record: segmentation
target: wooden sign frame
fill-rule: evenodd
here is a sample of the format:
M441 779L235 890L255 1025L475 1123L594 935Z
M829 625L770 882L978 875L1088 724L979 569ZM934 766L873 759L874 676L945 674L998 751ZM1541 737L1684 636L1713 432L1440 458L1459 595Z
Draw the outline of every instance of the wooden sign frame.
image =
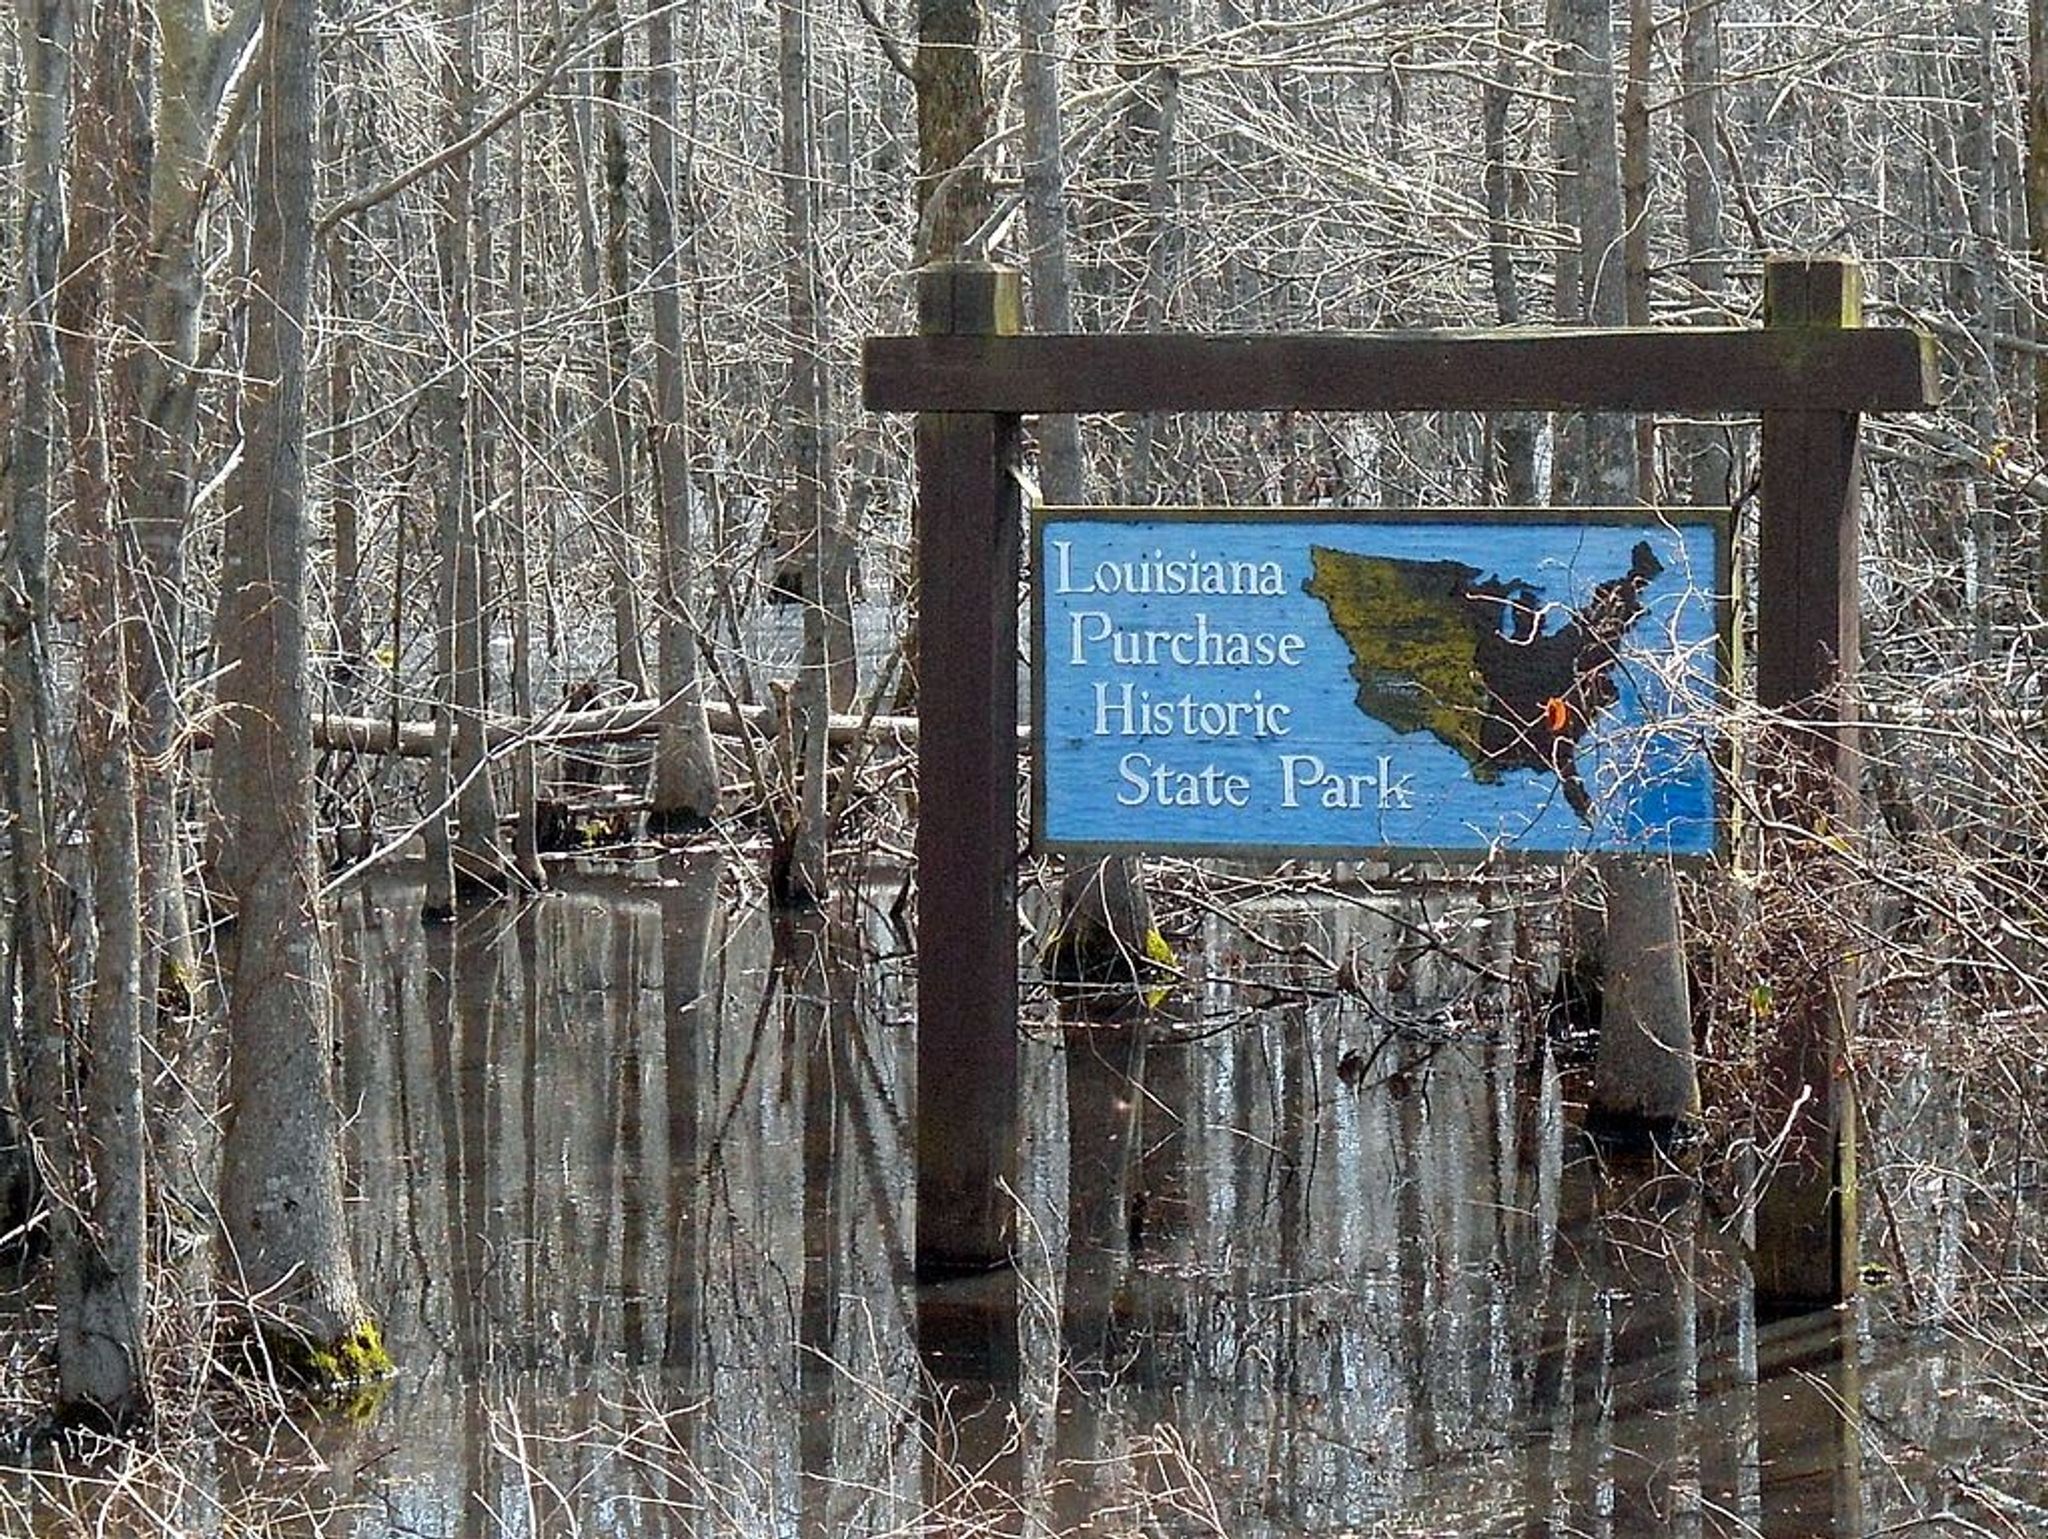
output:
M1023 515L1017 474L1025 413L1228 411L1424 411L1761 412L1757 701L1781 723L1767 801L1766 864L1826 862L1857 818L1856 733L1847 711L1856 658L1860 413L1927 409L1939 399L1933 339L1914 329L1863 329L1860 268L1831 256L1766 261L1764 327L1284 336L1022 336L1019 275L991 264L944 264L919 273L919 336L868 339L863 394L869 410L915 412L922 548L917 579L923 665L920 674L916 1268L926 1278L1007 1264L1017 1135L1017 594ZM1755 1274L1759 1307L1776 1310L1838 1303L1857 1286L1854 1111L1845 1065L1857 994L1853 959L1840 954L1779 981L1769 1103L1757 1115L1782 1133L1777 1169L1758 1202Z

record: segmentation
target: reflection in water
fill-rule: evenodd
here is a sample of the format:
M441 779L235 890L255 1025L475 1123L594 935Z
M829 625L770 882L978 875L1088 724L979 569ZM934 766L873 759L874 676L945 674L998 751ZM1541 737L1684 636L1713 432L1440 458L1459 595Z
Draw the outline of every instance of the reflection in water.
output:
M1954 1403L1975 1361L1954 1339L1885 1336L1854 1312L1760 1328L1748 1307L1740 1232L1679 1165L1601 1163L1571 1131L1572 1083L1512 1031L1508 1003L1476 987L1460 946L1498 979L1513 972L1511 924L1458 939L1445 913L1302 902L1271 906L1249 937L1215 920L1193 946L1177 1018L1036 1021L1025 1044L1018 1270L919 1291L908 1282L912 975L879 913L771 923L739 902L717 856L695 856L422 931L417 891L378 885L348 911L346 1062L363 1272L407 1372L370 1423L313 1429L319 1460L230 1460L205 1486L236 1502L347 1507L356 1535L1102 1533L1794 1536L1891 1532L1952 1508L1993 1534L2025 1531L1942 1470L1965 1433ZM1341 995L1302 957L1396 958L1417 930L1453 939L1355 975ZM1999 1489L2015 1503L2042 1501L2040 1485L2003 1473ZM239 1531L210 1501L195 1531Z

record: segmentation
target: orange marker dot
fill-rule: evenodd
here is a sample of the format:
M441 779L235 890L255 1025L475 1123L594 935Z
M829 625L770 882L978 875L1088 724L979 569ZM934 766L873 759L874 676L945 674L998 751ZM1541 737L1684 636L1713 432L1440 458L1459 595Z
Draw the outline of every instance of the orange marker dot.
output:
M1553 734L1563 734L1569 722L1568 707L1561 697L1552 697L1544 703L1542 720L1546 728Z

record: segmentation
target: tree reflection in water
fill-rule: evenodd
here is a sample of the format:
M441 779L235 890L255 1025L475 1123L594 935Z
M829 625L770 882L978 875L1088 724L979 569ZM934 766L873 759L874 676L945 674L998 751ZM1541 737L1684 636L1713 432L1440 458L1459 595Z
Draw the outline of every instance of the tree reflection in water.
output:
M346 1064L363 1273L407 1373L366 1423L314 1425L311 1459L209 1450L187 1476L214 1493L194 1531L290 1530L292 1509L348 1509L353 1534L1070 1534L1849 1535L1958 1511L1989 1533L2025 1532L2017 1512L2045 1497L2008 1463L1989 1498L1960 1477L1958 1391L1983 1415L1983 1341L1884 1327L1885 1296L1840 1315L1760 1326L1747 1306L1739 1221L1679 1164L1602 1161L1572 1131L1575 1082L1514 1029L1514 995L1455 963L1460 947L1494 980L1512 979L1513 924L1449 926L1447 899L1429 911L1318 900L1273 902L1249 921L1214 919L1183 948L1189 978L1164 1015L1081 1019L1033 996L1017 1270L920 1290L909 1281L913 972L885 920L893 879L834 914L771 925L716 856L698 855L422 931L417 891L378 885L349 910ZM1921 1094L1892 1118L1928 1163L1970 1131L1953 1098ZM1900 1183L1895 1223L1939 1255L1945 1211ZM1399 957L1416 924L1453 937L1447 949ZM1353 958L1342 989L1315 958Z

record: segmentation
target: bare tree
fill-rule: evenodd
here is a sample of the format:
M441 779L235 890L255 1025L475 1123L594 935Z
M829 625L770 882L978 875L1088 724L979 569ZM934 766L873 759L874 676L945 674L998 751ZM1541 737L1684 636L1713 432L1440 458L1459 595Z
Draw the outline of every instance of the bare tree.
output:
M249 288L243 459L229 497L216 625L221 726L214 747L214 781L221 825L220 876L235 908L224 946L231 1089L219 1197L233 1267L260 1329L295 1372L314 1381L341 1382L389 1370L379 1334L357 1291L342 1207L340 1117L330 1080L334 1029L329 964L314 876L310 681L307 650L306 337L313 247L315 0L266 0Z
M698 657L697 576L698 551L693 538L693 489L686 436L690 419L680 304L681 269L677 225L680 204L675 123L677 101L671 8L657 1L647 13L650 188L648 221L654 353L654 465L660 556L658 683L663 712L656 757L650 832L685 833L708 825L717 808L717 769L704 710Z
M477 190L489 175L488 146L481 145L442 171L436 238L449 361L429 390L440 462L436 501L440 608L436 627L440 734L433 763L438 804L455 813L456 833L444 866L440 846L446 828L445 813L438 810L428 823L434 848L426 900L431 916L447 917L457 894L494 895L504 892L510 875L499 843L497 802L485 742L484 718L487 707L487 614L481 530L491 456L484 442L475 312L484 276L477 271L489 240ZM453 36L444 72L448 140L458 143L473 131L478 90L478 6L471 0L452 0L447 19Z
M791 698L792 735L799 763L795 821L784 832L786 854L779 861L778 897L799 908L818 901L826 892L827 739L835 660L850 659L846 566L837 471L837 439L827 359L829 320L816 250L816 177L811 0L778 0L778 57L779 146L786 273L786 309L791 351L786 404L795 528L801 531L803 626L802 660Z
M198 0L162 0L153 8L155 48L148 72L155 91L155 117L128 125L138 162L148 168L147 248L133 322L144 344L126 351L115 380L116 417L130 438L120 498L125 534L136 550L138 634L129 651L138 716L140 877L154 986L144 992L161 1051L188 1068L191 1084L204 1082L195 1058L202 966L187 887L192 855L178 801L186 776L183 660L191 651L186 550L198 471L204 368L202 336L210 252L205 216L223 162L236 145L246 104L247 60L262 18L262 0L238 0L222 9ZM195 1098L176 1097L172 1111L187 1121L202 1112ZM172 1135L189 1142L189 1127Z
M599 104L597 172L598 212L592 232L592 292L596 300L600 332L599 400L592 424L603 474L600 518L610 569L615 675L636 699L647 692L642 650L637 505L633 474L633 403L630 395L631 345L627 310L631 288L631 232L628 207L628 161L621 98L625 77L623 14L618 0L605 0L600 62L594 72Z
M58 1254L60 1417L122 1428L148 1408L142 1018L144 940L138 874L137 788L127 653L129 570L120 535L111 452L123 439L111 429L105 393L106 351L112 293L132 301L143 234L134 225L136 168L121 129L142 119L139 15L130 0L111 0L93 10L79 51L81 109L75 114L67 279L58 303L70 437L79 619L85 647L77 710L77 760L84 769L93 927L93 982L81 1036L70 1062L60 1149L51 1156L69 1167L59 1185L78 1209L58 1230L75 1250Z
M1606 928L1598 943L1605 974L1601 987L1600 1054L1594 1094L1595 1111L1616 1122L1660 1128L1695 1117L1699 1099L1674 876L1668 862L1626 856L1597 862L1597 881L1604 897ZM1628 322L1628 291L1648 281L1631 275L1629 223L1618 137L1612 15L1606 0L1559 0L1560 66L1566 77L1561 184L1572 188L1569 204L1576 221L1578 302L1585 320L1616 327ZM1575 483L1609 506L1636 503L1643 497L1641 449L1625 419L1588 413ZM1585 898L1568 893L1567 904L1583 909Z
M61 869L59 788L66 776L57 721L51 570L52 510L59 451L60 275L65 264L64 145L73 103L74 16L68 0L40 0L17 11L25 79L21 287L11 321L19 367L5 481L11 559L4 595L7 780L15 904L13 959L20 1001L11 1053L23 1055L27 1131L37 1151L48 1210L58 1331L58 1412L65 1420L119 1426L141 1411L141 1149L132 973L136 930L120 911L121 887L105 892L106 948L83 1033L69 998L80 912L76 881ZM131 825L113 800L125 791L118 750L89 791L95 833L113 842ZM107 697L106 657L95 648L88 722L80 748L91 749L123 702ZM86 462L77 477L95 537L105 524L104 463ZM83 1065L89 1046L108 1050L107 1084L84 1085ZM105 213L105 188L89 183L83 190L94 212ZM107 602L96 581L87 585L87 603L103 617ZM103 541L95 540L94 578L102 574ZM73 394L91 436L90 403Z
M983 56L984 15L981 0L917 0L917 51L910 70L917 102L918 168L913 200L917 224L913 241L914 266L980 255L964 248L990 212L991 196L986 163L980 153L992 124ZM904 622L904 671L896 699L900 708L915 702L920 636L914 596L921 546L919 505L913 502L906 565L912 577Z
M1682 190L1689 311L1704 320L1716 320L1729 298L1723 187L1728 165L1721 144L1721 0L1698 0L1684 10L1679 73L1682 139L1679 180ZM1733 501L1736 491L1729 430L1718 424L1685 425L1674 436L1686 487L1695 503L1708 504Z
M1057 49L1058 11L1056 0L1020 0L1017 7L1024 150L1023 174L1032 321L1037 332L1064 333L1074 330L1069 228ZM1071 862L1063 876L1059 914L1046 952L1054 976L1106 986L1135 985L1162 956L1147 957L1147 946L1156 933L1136 863L1118 859ZM1072 415L1050 415L1037 419L1040 481L1044 501L1053 506L1076 506L1086 501L1086 480L1078 422ZM1148 288L1148 305L1163 304L1163 257ZM1143 456L1149 466L1149 426Z
M1518 181L1510 164L1510 121L1518 72L1515 51L1520 41L1520 18L1513 0L1497 0L1494 22L1494 68L1482 94L1482 141L1485 157L1483 179L1487 213L1487 256L1495 319L1505 327L1523 323L1524 309L1516 262L1515 226L1527 223L1526 199L1516 198ZM1536 424L1527 414L1515 413L1493 418L1494 454L1489 483L1498 482L1500 498L1509 506L1530 506L1536 502Z

